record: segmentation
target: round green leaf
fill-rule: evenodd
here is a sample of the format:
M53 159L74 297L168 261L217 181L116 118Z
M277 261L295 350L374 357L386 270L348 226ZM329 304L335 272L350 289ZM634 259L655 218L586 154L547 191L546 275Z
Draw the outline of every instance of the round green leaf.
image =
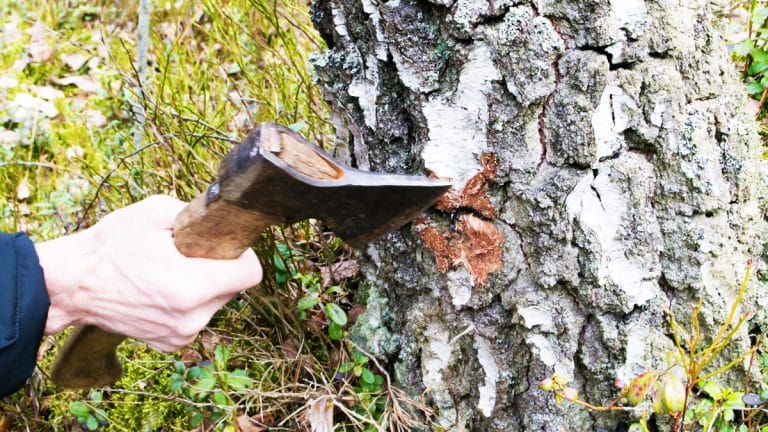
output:
M362 371L361 378L363 381L369 384L374 384L375 382L375 376L369 369L365 368Z
M88 430L94 431L98 429L99 425L98 420L93 416L88 416L87 420L86 421L86 426Z
M303 297L298 301L297 308L300 311L304 311L310 309L319 303L320 301L319 297L315 295L308 295Z
M325 307L326 313L329 319L340 326L346 325L348 321L347 316L344 310L338 305L334 303L328 303Z
M335 323L336 322L331 322L328 329L328 333L331 340L340 340L343 336L343 334L342 327Z
M80 401L75 401L70 404L70 411L73 415L79 419L84 419L90 415L90 408Z

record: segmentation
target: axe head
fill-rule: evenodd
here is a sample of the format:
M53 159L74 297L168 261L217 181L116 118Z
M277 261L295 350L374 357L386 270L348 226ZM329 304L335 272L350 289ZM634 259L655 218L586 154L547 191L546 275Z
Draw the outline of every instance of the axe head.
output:
M357 170L340 163L322 150L291 129L276 124L264 123L250 134L224 158L219 170L219 180L208 189L208 201L222 199L230 205L272 216L276 220L290 223L309 218L319 218L337 235L355 247L359 247L409 222L450 188L450 183L426 177L376 173Z

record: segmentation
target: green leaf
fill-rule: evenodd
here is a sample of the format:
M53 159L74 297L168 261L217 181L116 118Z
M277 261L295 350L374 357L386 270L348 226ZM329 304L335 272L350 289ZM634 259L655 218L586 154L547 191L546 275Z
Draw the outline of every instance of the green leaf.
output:
M196 427L200 425L204 419L203 415L199 410L195 410L190 421L190 425L193 427Z
M196 387L201 390L211 390L216 386L217 382L216 376L212 372L206 368L207 369L201 369L200 377L196 383Z
M754 41L748 38L742 41L734 46L733 50L737 55L741 56L745 56L749 54L754 48Z
M706 381L699 386L701 390L713 398L717 400L723 398L723 389L721 385L713 381Z
M753 48L755 49L751 50L750 55L756 63L757 62L763 62L767 60L768 60L768 52L767 54L764 50L757 48Z
M228 386L233 390L241 392L249 388L253 385L254 380L250 378L245 370L241 369L237 369L228 375L227 380Z
M185 370L185 366L184 362L177 360L175 361L174 362L174 369L177 374L183 374Z
M316 295L308 295L303 297L298 301L297 308L300 311L305 311L312 308L320 302L320 298Z
M746 425L742 424L741 426L740 424L738 431L741 432L748 432L748 427Z
M228 347L219 344L215 347L214 352L214 361L217 371L223 371L227 369L226 367L230 357L231 351Z
M171 377L170 391L173 393L177 393L182 387L184 383L180 375L174 373Z
M381 375L377 374L376 376L375 374L375 379L374 383L378 386L381 386L384 382L384 377Z
M753 81L748 84L746 88L746 92L750 95L758 95L762 93L764 86L758 82Z
M754 76L758 75L764 72L768 69L768 60L762 60L751 64L748 70L749 75Z
M339 373L345 373L352 369L353 368L355 364L352 362L343 362L339 368Z
M81 401L75 401L70 404L70 412L76 417L80 420L87 418L91 413L91 409Z
M754 26L759 28L763 26L763 24L768 16L768 8L764 7L760 7L754 9L752 13L751 20Z
M92 404L98 406L98 405L102 400L103 402L103 395L101 391L92 391L89 396L90 401L91 400Z
M218 391L220 392L217 392L213 393L213 399L214 403L221 406L225 406L229 404L229 400L227 396L222 392Z
M326 313L329 319L340 326L346 325L348 321L347 316L344 310L338 305L334 303L328 303L325 307Z
M358 377L361 376L363 369L364 368L360 365L355 365L353 368L353 372L354 376Z
M330 340L341 340L343 336L343 328L334 322L331 322L328 328L328 332Z
M95 431L99 428L99 424L97 419L93 416L88 416L87 420L86 421L86 428L91 431Z
M361 378L363 381L369 384L374 384L375 382L375 375L369 369L365 368L362 371Z
M333 294L341 294L342 292L342 290L340 286L335 285L330 287L325 291L327 295Z

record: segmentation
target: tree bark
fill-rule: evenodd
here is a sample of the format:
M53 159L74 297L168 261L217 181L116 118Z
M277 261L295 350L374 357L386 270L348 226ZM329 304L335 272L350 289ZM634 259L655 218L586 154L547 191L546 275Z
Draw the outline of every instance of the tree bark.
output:
M702 331L711 333L724 320L749 257L756 257L759 273L766 234L763 165L755 123L745 109L746 99L719 31L724 21L715 2L656 0L513 1L507 0L314 0L313 21L330 48L313 59L319 83L333 107L339 136L335 152L365 170L431 174L452 181L453 189L426 216L369 248L371 290L367 314L352 336L369 351L392 362L398 384L418 395L424 392L440 426L455 431L586 431L615 426L625 415L592 413L570 404L558 404L536 384L556 372L568 377L585 400L605 404L618 395L614 380L630 380L639 368L662 368L673 347L663 309L670 308L683 323L690 319L692 304L702 299ZM757 278L752 278L747 306L756 310L753 326L766 322ZM730 359L750 346L744 328L723 356Z

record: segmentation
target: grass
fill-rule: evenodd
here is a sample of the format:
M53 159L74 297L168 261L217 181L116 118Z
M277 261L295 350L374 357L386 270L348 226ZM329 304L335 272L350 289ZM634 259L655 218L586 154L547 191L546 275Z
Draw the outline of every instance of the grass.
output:
M313 82L306 57L324 47L309 23L306 3L300 0L258 0L153 2L148 78L139 93L135 66L137 2L78 0L43 2L8 0L0 4L0 231L24 230L37 242L85 229L109 212L159 192L190 200L214 178L219 158L259 122L270 121L291 125L320 146L330 141L329 112ZM122 345L119 352L126 370L123 378L112 388L75 392L58 390L46 376L65 334L44 340L39 367L24 390L0 402L0 430L75 430L83 428L115 431L190 430L299 430L311 423L313 401L333 401L336 407L324 412L341 430L408 430L419 424L410 413L421 408L391 386L366 393L358 376L336 374L353 350L345 339L331 341L325 328L328 321L319 307L296 314L296 301L309 293L306 280L321 281L320 270L335 262L353 259L351 251L313 222L267 232L256 247L267 271L262 286L235 299L213 319L209 327L194 344L177 354L158 353L135 341ZM350 308L349 290L360 281L351 275L322 295L323 301ZM146 113L142 147L134 147L137 105ZM366 380L387 375L382 367L364 367ZM223 362L222 346L229 350Z

